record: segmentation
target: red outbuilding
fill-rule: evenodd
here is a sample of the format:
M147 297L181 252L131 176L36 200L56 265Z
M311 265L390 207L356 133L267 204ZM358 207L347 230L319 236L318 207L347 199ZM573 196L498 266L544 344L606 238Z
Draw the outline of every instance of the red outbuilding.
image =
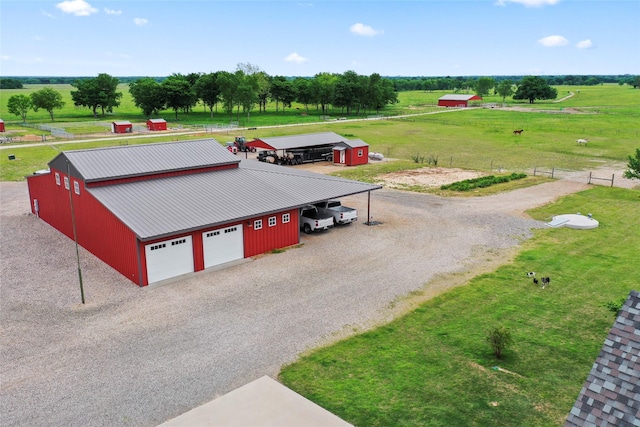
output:
M354 166L368 163L368 159L369 145L360 139L355 140L346 140L335 145L333 149L333 163L348 166Z
M160 131L167 130L167 124L166 120L162 119L148 119L146 123L147 127L150 131Z
M477 95L467 95L450 94L442 96L438 100L438 106L451 107L468 107L470 101L482 101L482 98Z
M132 133L132 123L128 121L116 121L112 122L112 128L111 126L112 133Z
M0 120L0 132L5 132L5 124L3 120L1 118Z
M60 153L50 162L48 171L27 177L31 209L34 214L70 238L75 236L79 244L136 284L143 286L299 243L299 208L320 201L376 190L380 186L307 172L250 160L243 161L230 153L215 139L200 140L67 151ZM233 185L224 184L241 182L252 191L233 191Z

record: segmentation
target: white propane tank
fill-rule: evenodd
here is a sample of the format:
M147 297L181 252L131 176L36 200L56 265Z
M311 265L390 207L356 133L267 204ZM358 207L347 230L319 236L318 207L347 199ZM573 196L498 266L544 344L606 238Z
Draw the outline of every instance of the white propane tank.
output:
M382 153L372 152L368 154L368 157L373 160L383 160L384 158L383 154Z

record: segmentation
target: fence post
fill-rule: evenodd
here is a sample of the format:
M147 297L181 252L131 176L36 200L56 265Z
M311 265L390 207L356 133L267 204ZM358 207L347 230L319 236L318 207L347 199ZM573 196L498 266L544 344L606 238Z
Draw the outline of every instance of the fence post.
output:
M554 178L555 168L556 167L552 168L551 177L552 178Z
M588 184L591 184L592 171L591 173L590 171Z
M612 188L614 184L614 178L615 174L612 174L611 185Z
M534 168L533 175L536 176L536 174L537 166L534 166Z

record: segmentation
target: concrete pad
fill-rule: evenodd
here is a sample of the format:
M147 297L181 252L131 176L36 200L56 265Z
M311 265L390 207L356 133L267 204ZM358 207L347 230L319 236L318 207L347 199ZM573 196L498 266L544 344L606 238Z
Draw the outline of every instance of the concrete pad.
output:
M190 427L194 426L205 427L211 426L220 427L297 427L301 426L310 427L354 427L348 423L269 377L264 376L229 393L158 426L159 427Z

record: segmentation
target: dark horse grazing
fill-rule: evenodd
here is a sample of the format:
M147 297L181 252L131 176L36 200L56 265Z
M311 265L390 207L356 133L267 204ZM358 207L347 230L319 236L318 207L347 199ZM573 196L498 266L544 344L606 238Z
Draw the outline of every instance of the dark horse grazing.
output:
M513 133L515 135L521 135L523 131L523 129L518 129L520 130L514 130Z

